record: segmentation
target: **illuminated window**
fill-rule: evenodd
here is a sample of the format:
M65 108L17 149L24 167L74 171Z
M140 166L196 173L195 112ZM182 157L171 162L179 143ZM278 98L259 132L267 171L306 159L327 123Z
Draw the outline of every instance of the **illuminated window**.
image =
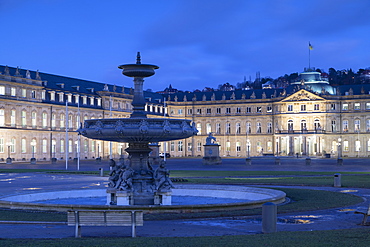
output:
M359 119L355 119L354 122L355 132L359 132L360 130L360 120Z
M43 153L47 153L47 141L48 140L44 139L42 141L42 151Z
M4 126L5 124L5 120L4 109L0 109L0 126Z
M201 123L197 123L196 126L196 127L198 131L197 135L201 135L202 131L202 128Z
M37 114L34 110L31 114L31 120L32 128L36 128L37 126Z
M349 142L347 141L343 141L343 151L348 152L349 150Z
M187 143L187 148L188 152L191 152L192 150L192 143L190 142Z
M207 123L206 126L206 134L210 134L208 133L212 132L211 125L211 123Z
M47 121L48 123L47 118L47 113L43 112L42 115L42 128L47 128L48 126Z
M343 120L343 132L348 132L348 120Z

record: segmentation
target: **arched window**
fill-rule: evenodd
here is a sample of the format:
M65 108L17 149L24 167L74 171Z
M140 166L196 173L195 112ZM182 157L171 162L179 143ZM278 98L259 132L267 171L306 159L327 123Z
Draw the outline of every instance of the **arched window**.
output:
M317 130L321 130L320 120L319 119L315 119L314 122L314 129Z
M48 126L47 121L48 123L47 118L47 114L48 113L44 112L42 114L42 128L47 128Z
M211 123L207 123L206 126L206 134L208 134L212 132Z
M251 124L252 123L248 122L246 124L246 131L249 135L251 132Z
M293 120L288 120L288 131L293 131Z
M301 129L302 131L307 130L306 121L307 120L301 120Z
M257 122L257 129L256 133L262 133L261 124L260 122Z
M236 134L240 134L241 132L241 127L240 123L236 123Z
M201 123L197 123L196 126L196 127L198 131L198 133L196 134L201 135L202 131Z

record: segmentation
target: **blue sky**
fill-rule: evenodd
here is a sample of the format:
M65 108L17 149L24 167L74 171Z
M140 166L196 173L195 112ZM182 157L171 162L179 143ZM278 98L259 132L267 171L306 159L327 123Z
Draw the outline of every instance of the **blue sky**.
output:
M303 67L308 67L308 41L315 47L311 52L311 66L327 70L331 67L338 69L352 68L356 71L360 68L370 67L370 1L364 0L171 0L0 0L0 64L5 65L94 81L131 87L132 80L123 76L117 66L128 63L134 63L137 51L141 52L143 63L155 64L160 67L155 76L146 79L144 88L159 91L170 85L181 90L202 89L206 86L217 88L219 84L228 82L232 84L243 81L244 77L254 80L257 71L264 77L276 78L281 75L304 71Z

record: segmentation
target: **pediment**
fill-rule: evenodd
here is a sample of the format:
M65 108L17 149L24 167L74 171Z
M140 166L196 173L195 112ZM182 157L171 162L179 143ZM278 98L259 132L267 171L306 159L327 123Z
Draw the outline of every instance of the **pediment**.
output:
M283 102L288 101L314 101L323 100L325 99L315 94L310 92L303 89L300 90L282 100Z

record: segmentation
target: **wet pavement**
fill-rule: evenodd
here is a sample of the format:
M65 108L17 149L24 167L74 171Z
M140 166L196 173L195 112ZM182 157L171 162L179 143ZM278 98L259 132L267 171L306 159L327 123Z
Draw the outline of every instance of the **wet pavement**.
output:
M144 227L137 227L137 236L142 237L179 237L237 235L246 234L257 234L262 233L262 224L260 216L254 216L240 217L187 220L144 221ZM370 189L322 187L282 186L273 186L277 188L284 187L325 190L352 194L363 197L366 201L358 205L342 208L286 214L278 214L277 231L309 231L339 229L361 228L368 227L359 225L363 216L352 213L359 207L368 207L370 198ZM251 166L245 166L244 159L224 159L222 165L216 166L201 166L201 159L168 159L167 168L174 170L261 170L270 171L274 170L289 171L327 171L335 173L347 171L370 172L370 164L369 159L344 159L344 166L336 166L336 159L312 159L312 166L306 166L304 159L282 158L280 166L275 165L273 159L263 158L255 158ZM6 173L6 168L10 165L0 164L0 197L11 195L45 191L105 188L108 178L94 175L79 175L36 173ZM74 236L74 227L69 227L65 224L49 224L45 223L37 224L23 224L8 222L0 222L0 238L62 238ZM82 237L89 237L103 236L108 237L131 237L131 227L82 227ZM101 167L109 167L107 162L98 163L94 162L82 162L80 166L81 170L97 170ZM37 164L37 168L43 168L65 170L65 163L58 162L57 164ZM11 168L26 169L36 167L25 163L11 164ZM76 170L71 164L68 170Z

